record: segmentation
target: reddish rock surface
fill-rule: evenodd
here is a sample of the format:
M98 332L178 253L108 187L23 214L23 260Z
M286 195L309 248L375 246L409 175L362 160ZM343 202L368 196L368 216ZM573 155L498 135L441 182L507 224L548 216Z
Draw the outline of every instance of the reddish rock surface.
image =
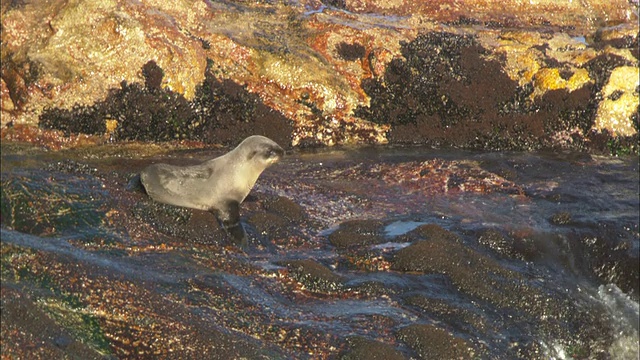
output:
M293 146L405 142L497 149L532 149L554 147L604 150L611 137L624 139L608 146L612 152L634 150L637 136L638 4L624 0L583 2L451 1L436 2L339 0L322 2L311 0L295 4L191 1L178 3L114 1L68 3L56 0L45 4L36 2L2 3L2 80L0 87L2 126L43 123L43 117L57 124L54 129L103 135L106 131L115 140L130 138L128 130L144 134L132 137L166 141L168 133L154 134L144 118L145 111L137 111L161 100L167 108L154 116L173 126L169 137L216 143L238 142L247 132L278 134ZM224 85L222 92L206 93L212 80ZM426 79L429 91L420 98L410 94L424 88L419 79ZM250 110L245 115L223 104L235 102ZM120 96L133 111L111 111L124 105L114 97ZM145 68L151 62L163 71L150 74ZM199 129L206 122L218 124L211 132ZM135 98L131 90L150 93ZM240 134L227 134L240 127ZM433 60L419 65L418 59Z

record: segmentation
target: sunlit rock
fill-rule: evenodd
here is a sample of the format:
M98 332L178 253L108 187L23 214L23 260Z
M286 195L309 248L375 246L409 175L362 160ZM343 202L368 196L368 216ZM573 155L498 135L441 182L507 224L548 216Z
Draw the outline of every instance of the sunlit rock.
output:
M634 115L637 117L639 102L638 88L640 84L639 79L640 74L638 67L626 66L613 69L608 82L602 91L602 100L598 109L595 126L596 130L607 130L611 133L621 136L628 136L635 135L638 131L631 120Z
M432 2L345 0L325 1L309 0L293 3L267 2L133 2L113 0L69 2L58 0L45 3L30 2L2 4L2 124L41 124L43 114L52 109L71 111L63 121L77 121L73 108L102 102L125 84L145 83L144 65L153 62L163 71L158 88L184 98L181 108L165 117L181 118L186 109L209 116L211 105L198 103L198 91L210 77L227 84L233 83L255 96L256 100L292 123L281 131L293 146L402 142L498 149L536 149L558 145L554 139L576 136L582 139L558 144L581 148L591 129L609 129L614 135L630 136L633 120L629 114L633 101L599 104L598 114L614 114L616 130L596 119L595 101L610 72L609 68L637 64L637 4L624 0L585 2L559 2L543 0L533 2L441 1ZM429 99L416 99L391 90L380 99L370 85L375 80L384 88L391 84L410 84L412 75L417 82L430 82L437 91L423 95ZM107 127L105 138L114 139L124 126L140 120L134 115L122 120L106 114L98 121ZM586 107L567 108L553 92L566 91L575 103L588 98ZM196 127L175 129L178 139L201 140ZM427 70L415 66L406 72L395 65L416 64L416 58L436 59ZM588 66L597 58L615 59L598 75ZM571 120L560 119L556 111L542 108L559 100L559 109L570 114ZM384 109L395 108L419 112L409 117ZM166 137L139 136L165 142ZM426 112L419 108L419 101L429 105ZM212 143L220 134L206 134ZM433 41L415 45L417 38ZM230 109L224 116L236 116ZM398 87L402 93L413 89ZM506 121L504 116L518 113ZM434 79L440 73L445 80Z

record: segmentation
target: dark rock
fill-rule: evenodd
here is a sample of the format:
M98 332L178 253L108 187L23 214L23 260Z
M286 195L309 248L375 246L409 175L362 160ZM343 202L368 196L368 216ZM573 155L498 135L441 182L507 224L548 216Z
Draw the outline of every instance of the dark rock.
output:
M478 237L478 242L482 245L492 250L498 254L503 256L512 257L516 256L517 253L514 251L513 244L513 240L506 237L500 232L494 229L489 229L481 232Z
M564 211L562 212L558 212L551 216L550 221L552 223L556 225L567 225L571 223L572 221L572 215L568 212Z
M276 197L275 199L271 199L265 202L264 207L267 211L274 212L288 220L288 221L299 222L303 220L307 217L305 211L301 206L290 199L285 197Z
M136 83L130 84L122 82L119 89L112 89L107 98L90 106L74 106L71 110L53 109L45 109L40 117L39 127L60 130L66 134L79 133L101 135L106 132L105 118L118 121L117 127L112 135L114 140L171 141L174 140L194 140L206 143L221 143L227 145L236 145L246 137L257 134L267 136L283 146L288 146L291 141L291 122L281 114L265 105L257 95L248 92L246 88L230 80L219 81L208 71L203 83L197 88L195 98L189 102L182 94L160 87L164 71L152 61L144 65L142 72L146 80L144 86Z
M590 60L585 64L585 68L588 70L590 78L595 80L595 91L600 91L606 84L609 80L612 71L616 68L622 66L635 66L628 60L615 54L605 53Z
M67 136L78 133L93 134L97 135L106 133L106 124L103 117L96 114L94 109L91 107L76 105L70 110L56 108L52 109L45 108L40 117L39 126L44 129L53 129L62 131Z
M361 59L365 56L366 52L365 47L357 43L350 44L342 42L336 46L336 49L341 58L348 61L353 61Z
M417 324L406 327L398 331L398 338L412 348L417 354L420 359L472 359L474 352L472 345L466 340L456 337L445 330L432 325L422 324Z
M131 210L135 217L149 224L159 232L167 235L179 237L185 240L196 243L209 243L217 241L227 241L227 237L224 231L220 226L215 216L209 212L164 204L149 200L138 202Z
M277 265L286 266L291 277L303 285L309 291L321 293L334 293L343 289L343 283L344 281L342 277L333 273L329 268L313 260L293 260L280 262Z
M164 77L164 72L153 60L146 63L142 68L142 73L145 79L145 87L150 90L160 90L163 77Z
M59 172L80 174L91 175L96 173L97 169L85 163L81 163L74 160L68 159L63 160L55 162L47 165L47 171L55 171Z
M506 150L531 150L553 147L568 147L580 150L590 149L599 144L586 139L594 136L592 129L600 99L595 95L602 89L613 69L623 65L630 65L627 60L608 54L599 56L586 64L590 77L595 80L595 85L588 84L574 91L564 89L550 90L534 101L530 98L535 88L530 84L520 86L506 75L498 61L485 59L486 52L473 37L446 33L426 33L401 46L404 59L396 58L390 62L382 78L362 80L362 88L371 98L370 107L360 106L353 111L355 115L376 123L387 123L393 126L388 139L393 143L421 143L437 146L456 146L479 149ZM566 141L559 142L557 135L565 132Z
M377 220L354 220L341 223L339 228L328 236L330 243L340 249L344 249L352 247L374 245L385 241L381 234L383 223Z
M445 300L425 297L421 295L413 295L406 298L405 300L408 305L414 306L430 315L433 318L442 320L451 325L457 325L462 329L469 331L476 331L480 330L485 331L487 326L486 321L483 317L467 309L458 307Z
M392 270L408 272L419 272L429 274L442 274L449 277L458 290L471 296L480 298L498 304L521 307L527 309L532 307L527 298L533 298L536 294L535 290L521 283L518 274L504 267L493 259L459 243L439 238L434 238L430 240L420 240L405 248L398 251L393 258L391 268Z
M424 239L433 240L446 241L459 242L462 240L456 234L449 231L437 225L433 224L426 224L418 227L412 231L411 231L409 235L416 235Z
M247 221L256 228L256 231L260 234L266 236L270 239L275 239L288 236L292 227L289 220L279 215L273 213L257 212L250 216Z
M402 360L407 358L403 354L390 345L360 337L351 337L347 339L349 346L349 350L342 354L340 358L342 360Z
M390 123L393 129L390 135L390 142L440 144L470 146L478 137L494 133L501 126L505 127L499 130L503 135L514 127L513 120L500 117L496 111L499 103L507 102L518 86L504 74L499 63L482 59L485 52L472 36L462 36L449 33L430 33L418 36L413 42L403 44L402 51L405 60L395 59L389 65L382 80L363 80L362 87L371 98L371 107L358 107L353 114L377 123ZM481 92L489 95L479 98L475 95ZM495 147L497 144L488 144L484 147Z

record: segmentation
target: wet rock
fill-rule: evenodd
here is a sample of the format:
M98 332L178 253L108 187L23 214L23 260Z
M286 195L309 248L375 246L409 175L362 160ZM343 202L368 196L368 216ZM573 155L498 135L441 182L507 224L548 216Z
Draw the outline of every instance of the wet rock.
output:
M290 199L285 197L280 196L269 200L264 204L264 208L268 211L274 212L282 216L289 221L295 222L299 222L303 220L307 217L305 211L301 206Z
M342 290L344 281L342 277L334 273L327 267L313 260L291 260L291 261L278 262L279 265L286 266L291 277L302 285L308 290L312 292L325 293L335 293Z
M439 158L423 161L412 161L392 164L388 163L376 164L371 166L363 165L354 166L339 172L332 174L348 181L354 177L373 180L375 182L382 180L387 184L396 187L400 187L411 193L421 193L429 197L436 194L468 192L473 193L490 193L494 192L518 195L524 195L524 189L516 183L505 179L498 175L480 168L477 164L471 162L449 161ZM347 184L354 186L351 182Z
M590 272L592 272L605 283L613 283L626 293L636 294L640 292L640 256L636 247L634 250L633 240L629 239L621 242L611 240L614 239L626 238L625 234L613 233L603 224L602 228L598 229L600 234L596 235L583 236L576 238L571 238L572 242L576 247L584 249L585 256L581 258Z
M513 257L517 255L517 253L514 248L513 240L506 237L500 232L491 228L480 233L478 237L478 242L482 245L494 251L498 254L509 257Z
M408 305L414 306L436 318L440 319L453 326L454 324L467 332L480 331L486 331L487 327L487 321L481 316L467 309L454 306L444 300L431 298L419 295L413 295L406 298L405 300Z
M275 240L285 237L286 238L291 232L292 226L289 220L277 214L261 212L258 212L251 215L247 220L251 225L255 227L257 232L262 235Z
M51 163L47 166L47 170L52 171L90 175L97 173L97 169L85 163L81 163L74 160L68 159Z
M177 284L174 278L176 267L165 267L165 263L155 264L162 257L152 256L152 260L142 268L135 266L139 259L135 256L121 261L112 257L106 257L101 261L78 248L63 255L55 252L43 253L5 243L8 234L3 231L3 270L2 294L4 295L9 282L16 283L39 300L38 305L46 310L47 314L55 319L59 327L52 328L54 338L67 331L98 352L116 357L167 358L179 353L187 357L207 356L214 359L239 358L281 358L284 354L268 344L245 339L220 331L218 325L202 321L202 312L207 310L207 302L192 310L189 303L172 295L183 291L188 284ZM48 315L37 314L35 321L26 321L23 316L17 322L25 334L48 334L52 330L46 330ZM38 338L33 340L23 337L20 331L10 331L6 337L16 340L15 344L27 346L35 340L35 350L44 348ZM246 321L245 311L236 311L230 319ZM29 349L24 347L15 349L2 346L10 354L20 354ZM223 301L215 304L217 313L230 311ZM224 299L232 298L233 292L217 287L217 291L224 291ZM149 283L159 279L162 284L157 288ZM160 277L155 278L156 270L164 272ZM89 354L83 353L79 357L94 358ZM164 341L158 341L158 334L162 334ZM147 323L142 329L135 324ZM69 344L67 353L74 354ZM55 243L61 239L48 238ZM233 310L234 303L227 300ZM85 292L88 285L93 290ZM178 259L181 266L185 261ZM58 352L52 356L63 355Z
M266 237L271 241L281 246L294 246L290 241L297 241L297 236L298 232L294 229L307 219L307 215L304 209L299 205L293 201L285 197L275 196L267 196L265 199L259 199L262 208L248 216L247 222L253 226L259 234ZM264 197L263 193L260 197Z
M159 203L147 199L136 203L131 210L134 217L139 219L148 224L161 233L168 235L177 237L190 242L207 244L216 242L220 243L224 243L229 240L213 214L209 212L191 209Z
M286 222L289 226L282 234L301 243L272 251L252 247L245 253L217 245L215 218L210 213L158 207L142 195L125 191L126 175L150 160L139 158L159 153L158 146L113 144L111 152L102 148L57 153L3 143L2 189L23 186L38 199L42 187L64 194L71 184L109 213L91 226L89 235L73 226L69 236L36 237L8 230L5 221L8 212L2 209L2 291L19 288L62 329L32 353L51 344L60 350L72 349L75 340L119 358L269 358L337 358L347 356L403 355L417 357L424 351L409 341L439 347L465 339L477 358L543 358L555 340L561 350L575 358L616 357L620 331L617 320L624 318L606 308L611 303L620 303L631 315L638 283L635 221L602 223L602 218L548 233L534 234L540 222L528 229L529 218L524 214L512 223L492 222L505 235L449 231L437 225L425 225L378 246L358 246L334 251L320 232L328 227L326 218L339 219L346 214L335 200L353 192L372 219L416 209L430 215L432 201L426 205L422 192L396 199L397 183L373 188L351 178L349 182L359 184L333 191L334 179L314 169L327 168L330 174L341 169L321 154L322 166L302 164L294 159L266 174L262 188L274 188L308 207L307 218L298 217L299 207L285 199L254 191L253 200L243 203L243 221L257 214L267 214L262 223ZM471 213L474 204L439 192L451 214L446 221L453 228L474 228L473 219L497 215ZM33 342L23 334L39 333L39 323L23 323L3 335L10 356L29 357ZM397 342L393 337L400 328L414 324L430 324L446 333L432 343L426 343L427 336L413 333ZM548 206L546 199L535 196L527 199L494 193L490 199L531 206L532 214L539 214L538 201ZM518 155L511 167L531 166L521 181L529 180L543 168L553 170L553 166L536 167L533 155ZM563 184L540 183L546 193L561 194L562 208L581 199L573 190L565 197ZM372 220L370 226L357 223L363 233L381 235L389 222ZM600 169L618 169L627 160L617 159L612 167L598 165L598 173L579 178L587 184L604 176ZM593 163L570 157L560 161L559 169L591 167ZM344 334L359 334L376 343L356 343L348 350ZM512 242L516 260L498 256L481 245L500 251ZM200 151L169 153L170 161L205 156ZM316 260L292 260L287 270L273 265L279 260L293 258ZM595 283L610 284L602 287L612 297L605 304ZM527 262L518 260L525 253L517 244L526 242L531 255ZM97 169L100 179L84 172L84 164ZM401 265L402 256L407 270L388 271L389 267ZM623 336L635 341L633 325ZM617 180L636 179L625 171ZM74 161L57 164L57 159L67 156ZM310 173L313 168L314 178L288 175ZM473 153L474 162L488 157ZM362 174L378 167L362 167ZM633 195L633 185L622 189ZM388 162L384 156L371 162ZM339 275L348 268L348 279ZM370 177L382 184L377 173ZM482 194L473 194L473 198L486 199ZM314 211L325 207L335 212ZM488 236L478 244L474 238ZM104 231L112 237L93 234ZM635 208L626 202L623 209ZM509 212L500 219L511 219ZM4 181L15 179L8 187ZM351 158L344 167L352 167Z
M45 175L39 176L32 176L28 173L20 174L3 174L1 190L2 225L11 229L37 235L48 235L64 233L68 231L81 231L96 228L103 222L106 211L105 206L107 196L105 192L98 190L102 188L101 183L90 175L58 173L49 178Z
M390 345L360 337L351 337L347 339L350 349L340 356L340 360L400 360L407 359L403 354Z
M556 225L567 225L571 223L573 221L571 213L564 211L553 214L549 220L550 220L550 222Z
M364 294L370 297L375 297L396 295L399 291L395 287L380 281L368 281L358 284L354 284L350 283L346 284L352 291Z
M339 249L345 249L353 247L369 246L383 242L384 240L381 234L383 223L377 220L353 220L351 221L343 222L338 229L329 235L329 240L331 244Z
M113 359L114 357L100 353L105 351L110 352L108 348L94 348L95 344L90 339L86 339L87 343L77 337L79 331L72 335L66 327L60 324L48 314L27 294L3 283L1 295L2 307L2 320L1 324L3 343L2 353L25 358L58 358L71 357L87 359Z
M458 235L447 230L437 225L433 224L426 224L418 227L409 233L412 235L416 235L425 239L437 241L448 242L460 242L461 240Z
M367 248L359 248L354 246L345 250L342 255L340 263L348 268L357 270L370 272L385 271L390 268L390 255L386 254L382 251L377 249L371 250Z
M535 296L536 292L520 281L516 273L503 267L493 259L451 239L447 239L447 232L445 236L433 237L428 240L420 240L413 243L409 246L398 251L393 258L391 268L393 270L407 272L417 272L429 274L442 274L448 276L459 291L498 304L521 307L527 310L532 306L524 299ZM520 293L515 297L515 291Z
M474 350L472 346L469 342L450 333L446 330L433 325L421 324L417 324L408 326L398 331L398 338L412 348L417 354L420 359L471 359L474 355Z

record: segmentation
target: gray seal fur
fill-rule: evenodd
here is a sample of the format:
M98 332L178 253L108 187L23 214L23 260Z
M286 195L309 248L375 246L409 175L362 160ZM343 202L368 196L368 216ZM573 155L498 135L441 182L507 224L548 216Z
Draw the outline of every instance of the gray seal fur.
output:
M168 204L213 212L226 230L231 235L238 241L246 243L246 235L239 221L239 206L247 196L262 172L268 167L282 158L284 151L279 145L267 137L255 135L247 138L231 151L224 155L193 166L178 166L166 164L153 164L142 170L140 174L140 180L145 191L153 200Z

